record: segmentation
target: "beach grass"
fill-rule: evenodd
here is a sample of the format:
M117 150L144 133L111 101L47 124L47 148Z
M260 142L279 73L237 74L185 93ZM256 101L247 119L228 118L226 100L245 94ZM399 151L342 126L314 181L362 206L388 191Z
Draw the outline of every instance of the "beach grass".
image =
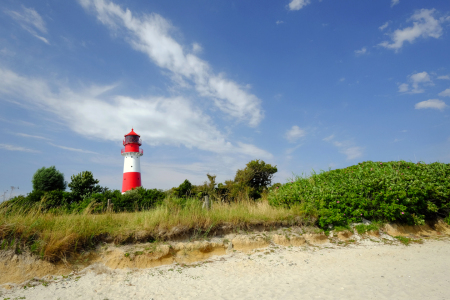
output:
M273 226L312 225L315 221L314 216L308 216L297 207L285 208L271 206L266 199L259 201L239 201L231 203L214 203L210 210L203 209L201 202L195 199L180 200L175 198L167 198L162 205L150 210L131 212L92 214L89 206L83 213L45 212L38 208L27 212L19 209L12 211L0 210L0 249L14 248L17 253L27 249L47 260L57 261L73 254L93 248L101 242L107 240L118 243L147 242L166 239L178 235L206 237L211 233L223 227L245 230L252 226L263 225L268 227Z

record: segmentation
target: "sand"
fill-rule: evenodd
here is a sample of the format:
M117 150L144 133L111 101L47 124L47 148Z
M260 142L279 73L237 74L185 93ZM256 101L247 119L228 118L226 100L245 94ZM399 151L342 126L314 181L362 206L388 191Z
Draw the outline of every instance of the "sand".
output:
M92 265L80 272L66 277L56 276L43 282L30 281L27 288L17 285L10 289L0 288L0 299L43 299L47 300L60 299L146 299L293 299L450 299L450 238L426 239L423 244L413 244L406 246L399 244L390 245L368 239L338 247L329 243L318 246L294 246L286 247L273 244L266 248L247 252L231 250L225 255L211 257L205 261L186 265L174 264L144 269L111 269L100 263Z

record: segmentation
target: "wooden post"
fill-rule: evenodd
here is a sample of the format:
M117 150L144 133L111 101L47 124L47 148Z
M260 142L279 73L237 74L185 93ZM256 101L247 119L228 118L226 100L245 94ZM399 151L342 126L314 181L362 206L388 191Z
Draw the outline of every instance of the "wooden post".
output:
M204 205L208 211L210 208L210 204L209 195L206 195L205 198Z
M112 206L111 199L108 199L107 202L107 212L112 212Z

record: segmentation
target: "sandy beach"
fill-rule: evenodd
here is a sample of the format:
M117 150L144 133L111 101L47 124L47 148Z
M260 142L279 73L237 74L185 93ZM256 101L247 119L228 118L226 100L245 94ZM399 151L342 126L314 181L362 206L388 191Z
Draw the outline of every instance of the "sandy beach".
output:
M30 281L27 287L16 285L9 289L2 288L0 299L43 299L47 300L60 299L97 299L101 300L130 299L156 300L165 299L431 299L450 299L450 239L446 238L424 240L424 244L413 244L406 246L399 244L388 245L368 239L355 244L337 247L328 243L318 246L287 247L276 245L247 252L232 251L222 256L213 256L205 261L185 265L175 263L154 268L140 269L111 269L102 264L94 264L79 272L64 276L51 276L44 282Z

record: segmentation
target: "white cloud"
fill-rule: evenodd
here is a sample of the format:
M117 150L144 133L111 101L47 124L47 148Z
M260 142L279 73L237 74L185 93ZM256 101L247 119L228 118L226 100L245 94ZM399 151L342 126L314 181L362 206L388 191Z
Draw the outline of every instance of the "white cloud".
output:
M413 26L402 29L397 29L390 35L392 42L386 41L379 44L380 46L397 51L401 48L405 42L413 43L416 39L420 37L425 38L431 37L435 38L439 38L442 34L442 28L440 24L442 21L434 18L435 9L421 9L423 10L416 11L409 20L413 22Z
M424 101L420 102L415 105L415 109L424 109L429 108L442 110L446 108L447 106L444 102L438 99L431 99Z
M339 79L340 82L344 82L346 79L347 78L343 77Z
M45 23L42 18L34 9L26 7L22 5L22 12L16 11L6 10L5 12L12 17L15 21L19 23L21 27L30 33L37 38L43 41L48 44L49 44L47 39L39 35L36 31L46 34L47 30Z
M254 95L249 93L241 86L232 80L226 79L223 74L214 74L209 64L191 53L187 53L184 49L169 33L173 28L170 23L160 15L154 14L137 16L127 9L123 9L118 5L105 0L78 0L86 10L94 11L98 20L111 30L124 36L125 40L136 50L145 53L159 67L169 70L175 78L190 82L201 96L209 98L220 110L241 121L247 121L250 126L257 126L263 118L260 99Z
M446 97L450 97L450 88L447 89L438 94L439 96Z
M442 75L444 76L438 76L437 79L446 80L450 80L450 76L446 75Z
M309 0L293 0L289 3L288 8L289 6L289 10L299 10L301 9L305 6L310 4L312 2Z
M363 154L363 150L365 150L361 147L355 146L353 146L351 142L346 141L342 142L333 139L336 137L334 135L330 135L330 136L324 138L323 140L332 144L336 147L338 148L339 152L347 156L347 160L352 160L361 157Z
M31 135L23 133L14 133L14 135L20 136L28 138L40 139L44 140L48 140L50 139L41 136Z
M416 73L410 76L410 80L412 81L412 88L413 88L411 92L414 93L421 93L425 91L419 86L426 83L431 83L431 81L430 77L428 73L424 71L425 72Z
M5 99L12 98L25 103L25 107L32 109L39 108L52 113L64 122L72 130L86 137L97 138L114 141L121 141L121 134L129 131L132 125L148 145L182 145L188 148L195 148L221 154L240 154L263 159L272 158L271 154L253 145L238 142L233 144L216 128L209 116L205 114L188 100L182 97L165 98L161 97L146 97L138 99L118 95L109 97L105 100L104 92L111 92L114 86L93 87L79 91L74 91L63 84L56 84L51 86L43 80L23 77L9 70L0 68L0 95Z
M300 138L305 136L306 135L306 131L303 129L299 128L299 127L294 125L291 129L286 132L285 137L289 142L294 142Z
M389 26L389 21L387 21L387 22L380 26L379 29L379 30L383 31L385 29Z
M276 23L276 25L283 24L284 22L285 21L277 20Z
M409 85L405 83L401 84L399 86L398 92L407 92L409 89Z
M391 3L391 7L392 7L399 4L400 0L392 0Z
M357 50L354 51L356 55L362 55L367 53L367 48L365 47L361 48L363 49Z
M409 89L409 85L405 83L399 85L399 92L408 92L413 94L422 93L424 92L423 86L426 85L433 85L433 83L428 73L424 71L424 72L417 73L410 75L408 79L411 84L412 89L410 91Z
M24 152L35 153L39 153L40 151L35 150L18 146L16 146L8 144L0 144L0 149L4 149L10 151L17 151Z

